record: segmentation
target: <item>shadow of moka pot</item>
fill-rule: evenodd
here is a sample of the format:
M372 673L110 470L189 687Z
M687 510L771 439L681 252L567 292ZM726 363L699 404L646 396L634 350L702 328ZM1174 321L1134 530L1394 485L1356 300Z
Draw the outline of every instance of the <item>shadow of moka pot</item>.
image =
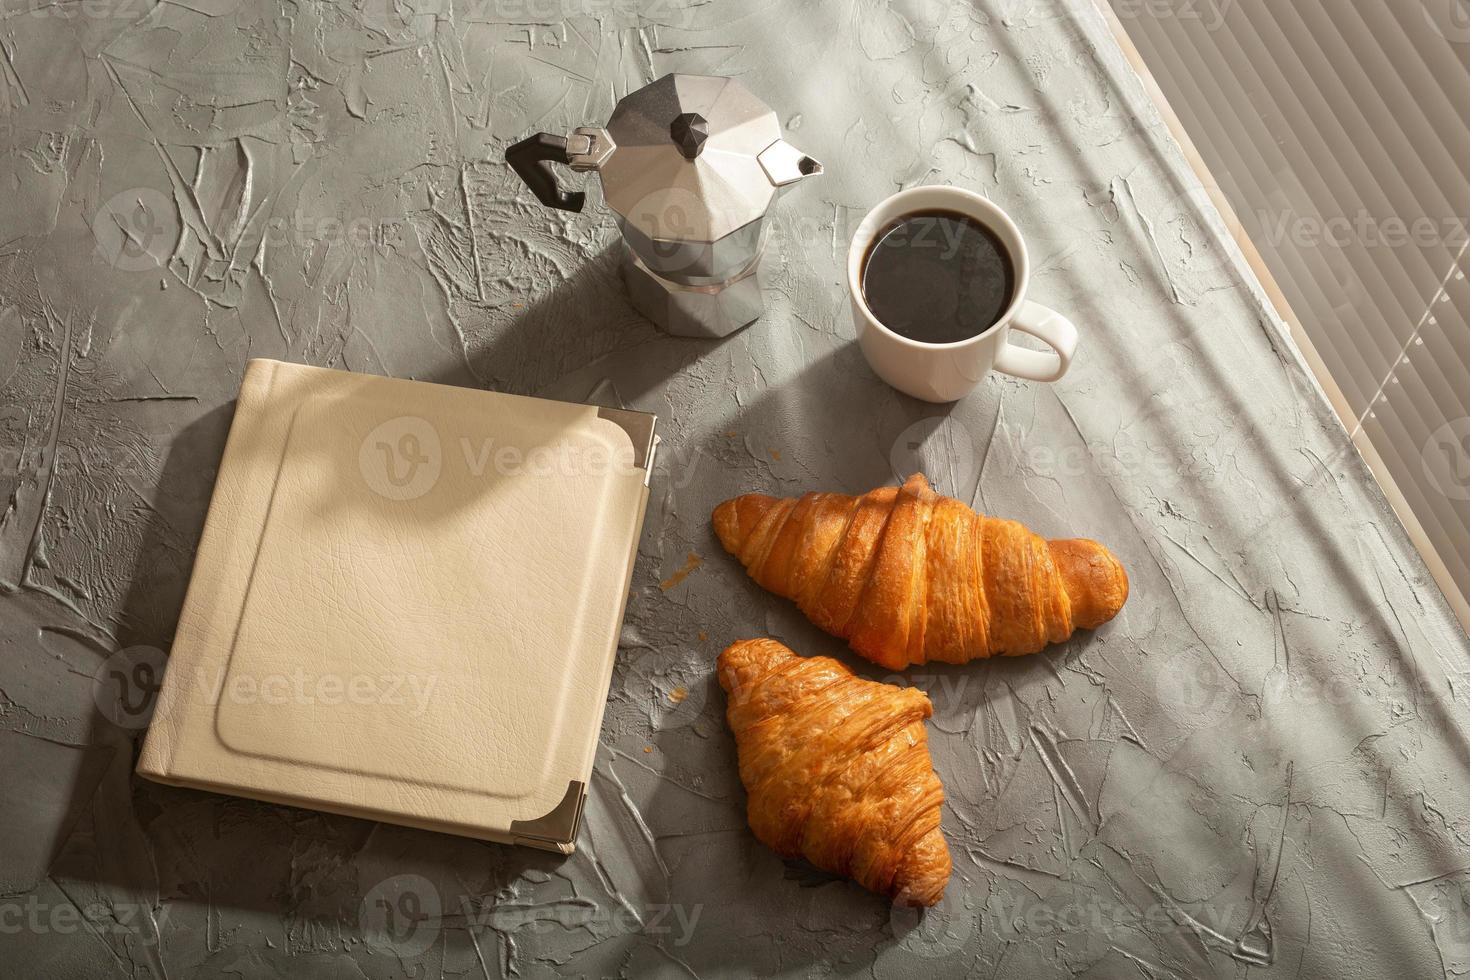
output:
M544 205L574 212L582 210L585 193L562 191L550 164L598 172L607 204L615 212L623 239L622 270L634 307L669 333L683 336L724 337L761 316L769 221L781 191L822 172L822 165L784 140L776 113L735 79L671 73L620 99L604 128L581 127L565 137L540 132L506 149L505 159Z

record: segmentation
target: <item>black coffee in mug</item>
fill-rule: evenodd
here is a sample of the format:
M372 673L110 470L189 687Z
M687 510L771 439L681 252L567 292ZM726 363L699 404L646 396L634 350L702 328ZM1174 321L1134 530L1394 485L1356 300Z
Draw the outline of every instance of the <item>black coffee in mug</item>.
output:
M865 302L878 321L897 334L919 342L942 344L969 340L995 325L1014 299L1016 272L1011 256L996 234L973 218L955 211L935 210L907 213L877 233L862 265L861 288Z

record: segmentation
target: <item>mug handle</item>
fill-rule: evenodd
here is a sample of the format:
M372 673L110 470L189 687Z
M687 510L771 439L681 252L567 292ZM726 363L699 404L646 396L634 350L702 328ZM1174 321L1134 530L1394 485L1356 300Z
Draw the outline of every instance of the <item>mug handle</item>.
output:
M1003 344L997 354L993 366L996 370L1026 380L1050 382L1060 379L1070 367L1079 339L1077 328L1063 315L1037 303L1026 300L1011 322L1010 328L1034 337L1051 347L1054 353L1043 353L1008 343Z

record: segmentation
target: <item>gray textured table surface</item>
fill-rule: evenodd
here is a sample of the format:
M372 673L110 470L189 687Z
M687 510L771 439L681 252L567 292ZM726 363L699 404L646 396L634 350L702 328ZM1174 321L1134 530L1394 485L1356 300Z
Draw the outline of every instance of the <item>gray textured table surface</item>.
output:
M0 25L0 862L0 975L23 977L307 977L817 974L1144 977L1429 977L1469 971L1466 642L1287 340L1196 211L1180 159L1096 14L1080 0L846 0L773 4L612 0L427 0L357 5L236 0L15 0ZM144 783L130 775L138 734L101 718L90 678L115 649L169 644L242 369L252 355L647 409L661 416L664 440L579 852L570 859ZM1134 593L1118 621L1036 658L905 673L935 701L931 732L956 870L944 903L923 918L774 856L751 838L711 663L729 640L769 633L808 653L841 651L788 605L760 593L712 539L706 515L739 490L869 489L921 463L944 490L1053 536L1090 535L1111 544L1130 569ZM499 161L504 144L531 131L602 122L616 97L670 70L737 74L779 109L792 141L828 166L783 201L779 266L766 319L723 343L668 339L627 308L613 266L615 231L596 194L580 217L541 210ZM1013 212L1031 239L1035 296L1074 315L1086 338L1073 372L1055 387L994 379L952 411L907 400L874 381L855 349L841 282L846 234L867 207L896 187L948 181L982 190ZM112 216L141 202L156 228L124 242Z

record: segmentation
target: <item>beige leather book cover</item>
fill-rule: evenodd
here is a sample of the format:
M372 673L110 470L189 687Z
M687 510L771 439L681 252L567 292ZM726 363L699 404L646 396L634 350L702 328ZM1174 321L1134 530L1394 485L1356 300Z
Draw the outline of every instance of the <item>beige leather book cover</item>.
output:
M488 839L571 852L592 765L647 495L654 440L652 415L258 360L248 364L163 686L137 771L150 779Z

